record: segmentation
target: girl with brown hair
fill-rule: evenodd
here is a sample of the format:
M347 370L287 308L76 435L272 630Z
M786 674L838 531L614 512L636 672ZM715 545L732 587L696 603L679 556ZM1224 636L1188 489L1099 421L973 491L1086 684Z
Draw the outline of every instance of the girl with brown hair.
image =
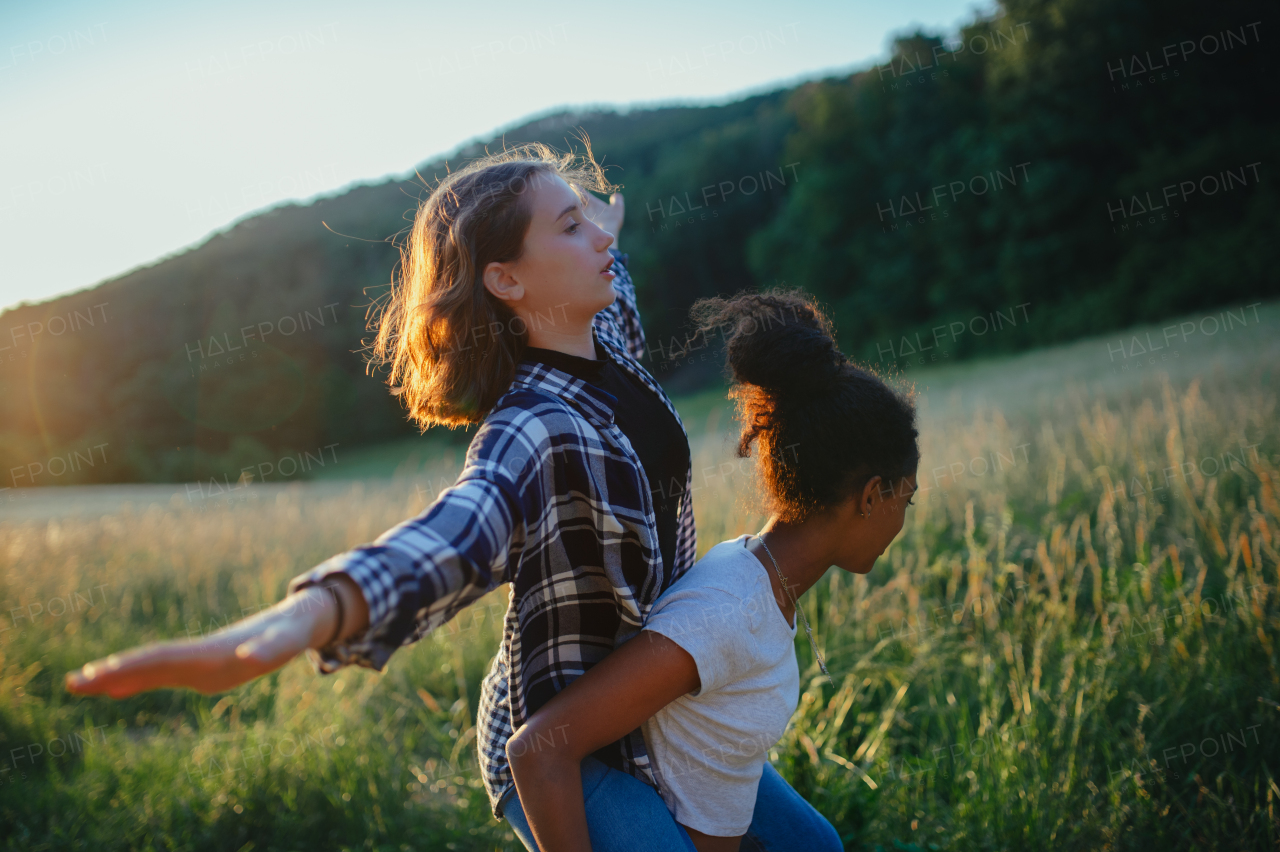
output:
M531 145L480 160L443 179L419 207L390 299L381 313L375 353L419 424L479 424L458 480L417 516L291 580L284 601L199 640L156 643L93 661L65 678L69 691L121 698L150 688L187 687L212 695L274 670L304 651L320 674L353 664L380 671L398 648L415 642L501 583L511 583L502 643L482 684L476 724L480 767L495 817L517 799L506 745L531 716L637 632L659 595L691 567L696 550L687 434L673 404L639 360L646 354L634 289L615 241L624 213L620 194L605 205L589 192L614 190L594 161ZM657 794L650 755L638 726L603 745L579 763L587 820L598 850L677 849L690 843ZM788 835L787 849L815 851L841 848L830 826L769 767L762 778L756 804L762 836ZM535 849L526 827L511 821L524 843Z

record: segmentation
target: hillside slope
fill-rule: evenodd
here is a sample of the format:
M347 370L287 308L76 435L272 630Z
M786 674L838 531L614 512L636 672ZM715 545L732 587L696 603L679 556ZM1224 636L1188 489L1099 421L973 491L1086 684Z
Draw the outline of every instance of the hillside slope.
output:
M804 287L828 305L846 351L890 373L1047 345L1202 309L1232 309L1280 294L1280 241L1273 239L1280 203L1271 173L1280 149L1280 97L1254 4L1244 0L1108 3L1103 0L1004 0L997 18L975 20L952 39L920 32L897 38L889 63L719 106L565 112L537 118L458 153L451 162L535 138L562 148L581 131L627 194L629 214L621 242L638 285L652 371L672 392L687 393L717 379L711 341L686 338L687 308L697 297L779 284ZM388 284L397 256L392 240L405 228L425 187L414 178L364 186L305 205L289 204L240 222L202 245L84 292L0 314L0 466L8 487L110 481L180 481L223 475L294 452L366 445L415 434L397 403L360 359L367 305ZM417 169L428 186L445 166L435 160Z

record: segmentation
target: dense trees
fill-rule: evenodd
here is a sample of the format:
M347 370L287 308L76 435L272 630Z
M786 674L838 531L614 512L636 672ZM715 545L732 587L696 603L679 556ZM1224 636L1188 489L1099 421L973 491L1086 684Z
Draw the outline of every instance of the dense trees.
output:
M719 106L554 114L507 131L506 144L535 139L562 146L581 127L627 193L630 217L622 240L639 283L654 373L678 392L708 380L715 372L685 359L687 306L699 296L782 283L806 287L832 307L842 346L886 370L1069 339L1204 307L1235 305L1277 294L1276 89L1258 4L1080 0L1005 0L998 18L977 20L957 34L912 33L896 40L891 60L873 68ZM388 281L397 255L388 241L403 230L423 187L413 181L392 181L305 206L290 205L239 224L191 251L81 293L0 315L0 486L237 475L243 466L336 443L349 447L413 433L383 384L365 374L359 354L366 305ZM97 464L56 475L36 468L58 455L105 443ZM429 181L443 162L418 168Z

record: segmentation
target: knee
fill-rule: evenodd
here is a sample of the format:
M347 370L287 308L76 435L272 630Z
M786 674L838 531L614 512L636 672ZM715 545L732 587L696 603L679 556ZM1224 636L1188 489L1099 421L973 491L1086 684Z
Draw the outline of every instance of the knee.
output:
M612 769L595 757L588 755L581 763L581 775L584 794L584 799L589 799L608 777Z
M810 817L806 826L811 836L806 839L806 852L844 852L844 846L839 834L826 817L810 805Z
M802 848L807 852L844 852L844 846L836 829L819 811L809 806L805 819L795 826L795 835L800 844L795 848Z
M831 823L819 814L816 827L818 835L810 849L822 852L844 852L844 845L837 831Z
M829 821L818 812L815 809L802 826L797 826L793 834L797 842L796 848L802 848L807 852L844 852L844 845L841 841L839 834Z
M796 792L770 765L766 763L757 796L757 803L751 831L762 841L761 848L776 848L769 843L785 843L787 849L802 849L806 852L843 852L844 846L836 829L816 808ZM744 852L752 847L743 844Z

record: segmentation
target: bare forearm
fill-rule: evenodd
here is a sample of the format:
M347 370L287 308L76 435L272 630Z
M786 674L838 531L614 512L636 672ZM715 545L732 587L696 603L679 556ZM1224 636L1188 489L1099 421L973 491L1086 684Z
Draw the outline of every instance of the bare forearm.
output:
M319 648L366 631L368 626L368 606L357 584L345 574L336 574L326 580L323 585L311 586L293 593L267 609L229 625L209 635L208 639L217 647L234 647L259 634L270 622L280 623L281 617L296 622L307 638L306 647ZM335 596L342 598L340 607L335 600ZM341 616L341 627L335 633Z
M587 826L581 777L580 762L571 756L549 756L545 754L529 754L523 757L511 759L511 766L522 808L539 849L560 852L592 852Z
M169 687L187 687L208 694L232 688L280 667L307 648L325 647L333 636L339 610L333 595L341 595L343 616L339 638L346 638L368 629L368 607L358 586L347 575L339 574L326 580L325 587L310 587L294 592L273 606L201 638L155 643L113 654L85 665L79 672L68 672L65 683L69 690L84 694L105 694L118 699L146 690Z
M368 628L368 605L359 587L352 578L345 574L335 574L326 580L323 587L311 587L291 596L301 598L300 602L304 607L320 607L308 647L313 648L324 647L335 634L335 624L340 613L342 620L334 641L339 641L365 632ZM340 612L333 599L334 594L341 599ZM287 597L279 606L284 607L291 602Z
M507 742L506 750L523 810L540 849L557 852L587 852L590 848L581 778L581 759L628 734L668 703L701 686L696 663L690 654L666 636L641 632L645 640L630 639L563 689L533 715Z

